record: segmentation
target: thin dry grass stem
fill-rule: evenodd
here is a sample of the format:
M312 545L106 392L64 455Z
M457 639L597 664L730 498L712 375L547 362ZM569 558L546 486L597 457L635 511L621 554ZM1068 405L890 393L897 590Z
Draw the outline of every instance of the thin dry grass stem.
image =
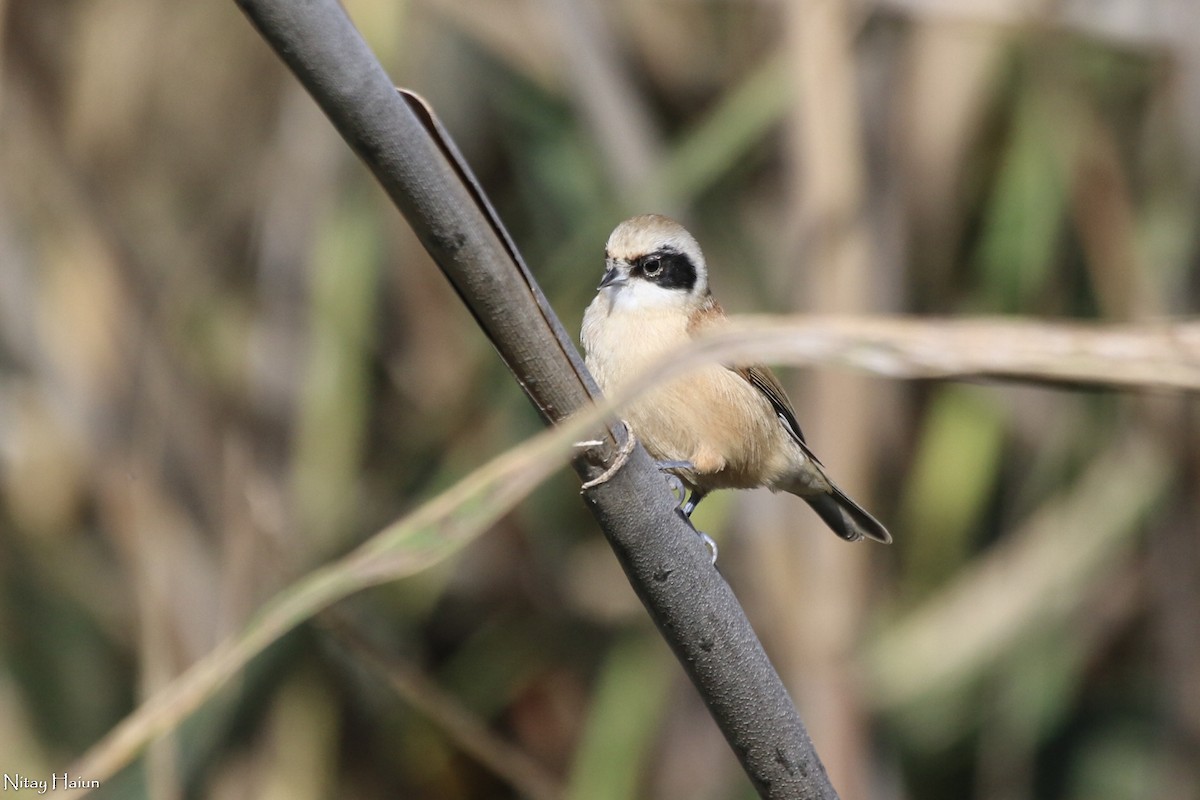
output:
M822 164L821 195L785 212L803 233L868 234L871 297L944 313L987 309L1101 319L1105 325L1003 319L757 318L668 362L659 381L713 358L838 367L876 399L870 462L821 422L832 402L797 396L807 433L848 489L877 484L876 511L895 529L898 549L871 549L869 581L841 581L842 563L819 575L843 620L880 601L879 627L852 641L837 681L801 665L788 685L819 684L821 699L859 696L888 753L863 748L854 767L883 795L1020 796L1050 784L1075 797L1117 792L1183 796L1200 783L1200 656L1191 615L1197 605L1197 320L1159 321L1197 308L1195 181L1200 160L1200 2L1055 3L1049 0L876 0L850 5L851 29L798 47L783 31L785 15L836 13L848 4L604 4L611 32L578 23L563 37L550 8L572 13L568 1L355 0L345 3L396 76L434 96L568 317L590 292L617 199L597 142L631 134L625 112L609 113L583 45L615 46L605 67L639 72L635 88L672 139L640 174L626 163L634 200L693 219L725 296L791 286L800 268L846 276L841 258L778 258L780 208L809 189L778 170L789 146ZM516 714L523 735L572 772L547 779L548 791L625 786L663 797L746 794L687 689L657 690L676 665L629 658L623 671L595 663L609 635L574 635L550 653L525 639L555 625L595 622L593 605L546 609L544 598L578 592L576 562L609 564L582 526L563 497L529 501L475 557L461 552L523 488L499 499L465 495L430 527L310 574L316 551L302 546L320 500L287 479L316 458L346 534L371 533L481 462L530 419L497 385L491 354L404 224L382 205L318 109L227 5L113 0L100 4L0 3L5 120L0 138L0 497L5 671L0 670L0 748L10 773L51 774L90 743L77 738L145 699L106 767L139 758L99 796L138 782L155 798L198 790L214 797L350 792L486 792L502 779L529 797L542 791L496 767L451 770L473 747L442 707L388 721L387 767L339 753L337 674L311 674L308 636L286 643L301 659L250 658L317 609L366 585L433 568L402 585L358 599L472 673L451 672L489 716ZM328 260L328 243L362 239L352 254L386 267L365 312L347 311L371 378L355 412L367 426L360 459L298 445L295 406L305 379L322 377L307 266ZM725 494L703 510L705 529L731 535L722 566L761 598L752 612L778 659L805 658L804 628L820 631L830 616L793 599L817 552L843 563L865 553L792 530L769 536L762 497ZM703 640L727 651L727 611L699 593L708 577L655 538L694 542L667 497L637 448L591 506L633 533L610 538L620 558L666 563L685 590L675 608L723 611ZM764 740L763 693L741 650L719 666L752 680L696 682L752 712L735 752ZM419 136L393 122L356 129L354 149L376 169ZM314 93L326 109L388 107L390 79L365 103L328 102L379 77L360 62ZM797 104L795 56L809 64L808 95L794 131L828 137L810 149L779 128ZM609 705L572 738L543 703ZM399 163L429 194L435 219L447 211L428 154ZM419 231L447 254L460 253L462 222ZM1003 387L904 386L863 376L1006 383ZM848 185L866 180L869 209L829 210ZM286 58L338 31L322 23L278 50ZM540 367L517 378L535 396L562 384ZM814 729L832 755L845 740L812 705ZM1115 425L1147 442L1148 460L1113 443ZM835 305L806 286L804 306L854 314L877 309ZM490 274L485 300L519 283L502 268ZM337 3L279 1L285 19ZM548 416L576 407L571 391L538 405ZM709 653L676 649L692 678ZM416 711L427 691L395 669ZM537 314L495 303L518 330ZM514 599L539 605L493 627ZM593 569L589 592L612 590ZM249 747L227 746L232 725ZM866 175L848 173L868 151ZM779 272L757 284L764 261Z
M737 318L736 328L695 343L695 356L726 361L740 361L750 358L795 365L841 365L880 376L914 378L996 379L1035 383L1138 389L1200 390L1200 321L1166 321L1113 325L1004 318L960 320L908 317L811 316L791 317L746 316Z
M69 772L103 783L137 757L152 740L174 729L271 643L334 603L360 590L418 572L448 557L482 533L564 463L573 451L575 442L597 427L610 411L608 406L597 406L496 458L401 520L384 529L341 560L312 572L275 596L240 633L228 639L148 699L85 754ZM84 796L87 790L65 796Z
M1087 253L1086 263L1104 318L1116 320L1144 319L1162 309L1154 295L1155 274L1146 263L1138 246L1136 210L1112 131L1087 109L1080 117L1085 131L1075 171L1070 208L1083 247Z
M630 386L628 390L503 454L400 521L381 531L346 557L303 578L271 600L240 634L227 640L145 702L82 757L69 772L104 782L135 758L150 741L174 729L273 641L334 603L362 589L415 573L451 555L483 532L569 458L575 442L587 437L616 409L660 382L701 364L726 360L761 360L768 355L804 363L855 363L845 355L869 345L904 353L902 345L914 331L937 340L942 348L953 350L951 330L965 326L992 338L1013 332L1013 323L981 324L841 319L822 322L842 334L814 347L807 341L814 334L813 319L754 331L739 331L700 341ZM1102 348L1112 334L1120 341L1162 345L1162 333L1121 325L1118 334L1098 329L1072 339L1078 344L1073 350L1041 361L1051 380L1062 380L1068 372L1080 381L1140 385L1118 369L1064 370L1060 364L1082 350ZM1027 355L1008 364L992 354L987 373L960 366L972 363L964 357L953 371L1027 378L1032 374ZM1179 388L1200 388L1200 360L1191 359L1192 382L1175 385ZM1052 340L1055 327L1027 323L1016 326L1028 334L1037 329ZM1200 343L1200 325L1187 325L1187 342ZM1138 465L1137 452L1124 456L1129 464ZM1153 471L1147 466L1146 485L1153 485ZM1163 386L1163 380L1153 379L1147 385ZM1165 355L1180 355L1170 347ZM886 374L897 374L893 364ZM65 796L83 796L87 790Z

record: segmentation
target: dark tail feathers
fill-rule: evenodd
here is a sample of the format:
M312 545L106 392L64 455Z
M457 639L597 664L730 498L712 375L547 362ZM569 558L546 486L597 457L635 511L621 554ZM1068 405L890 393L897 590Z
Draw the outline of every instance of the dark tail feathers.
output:
M836 487L832 487L831 493L803 497L831 529L840 537L848 541L856 541L863 538L868 538L884 543L891 543L892 539L889 533L883 525Z

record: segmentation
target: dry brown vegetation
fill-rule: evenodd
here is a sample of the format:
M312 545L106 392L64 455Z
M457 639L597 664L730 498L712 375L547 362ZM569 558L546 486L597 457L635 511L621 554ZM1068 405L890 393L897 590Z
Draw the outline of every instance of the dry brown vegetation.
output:
M875 0L859 3L347 0L347 7L396 81L428 96L470 160L562 319L574 329L600 275L603 237L624 215L658 209L684 218L705 247L719 295L735 311L838 314L793 325L786 345L754 341L777 359L816 366L786 373L807 435L825 462L894 532L893 548L841 543L794 499L755 493L710 498L695 521L721 541L722 565L790 688L843 798L1182 798L1200 792L1200 438L1194 392L1200 168L1200 15L1187 0L1112 0L1078 14L1073 4ZM43 778L70 765L136 707L237 633L272 596L337 598L380 579L331 586L306 578L541 429L536 416L399 216L231 2L0 0L0 773ZM263 652L232 682L191 697L199 710L98 791L96 797L576 797L732 798L749 796L750 785L645 616L577 497L578 481L561 469L526 500L456 543L399 542L404 577L352 595L310 625L279 611ZM1113 336L1098 349L1066 347L1062 320ZM957 321L912 327L877 316L913 313ZM944 375L1008 376L1005 384L944 380ZM1009 353L1025 358L1006 372L983 369Z

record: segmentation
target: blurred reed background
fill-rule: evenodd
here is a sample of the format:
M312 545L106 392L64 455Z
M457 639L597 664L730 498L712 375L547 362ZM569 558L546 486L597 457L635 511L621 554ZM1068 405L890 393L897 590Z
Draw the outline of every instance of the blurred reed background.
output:
M69 763L136 705L240 625L263 600L541 427L534 413L399 216L231 2L0 0L0 773L45 776ZM574 331L601 273L605 235L624 216L655 209L680 216L705 246L718 294L733 311L903 312L1131 321L1194 314L1200 299L1196 239L1200 224L1200 7L1190 0L753 2L548 0L346 0L347 8L397 82L427 95L461 145L565 323ZM1200 796L1200 432L1195 401L1180 395L891 380L830 369L785 372L809 439L845 487L890 525L894 547L843 544L793 497L718 494L696 516L721 543L722 565L788 683L843 798L1180 798ZM751 798L751 787L626 584L566 470L458 557L338 606L392 659L383 664L323 624L306 626L273 646L239 680L96 796L171 798Z

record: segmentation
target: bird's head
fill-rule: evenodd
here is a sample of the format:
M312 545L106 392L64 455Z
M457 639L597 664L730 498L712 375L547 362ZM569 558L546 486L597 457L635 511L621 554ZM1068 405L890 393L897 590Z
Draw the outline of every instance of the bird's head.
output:
M689 309L698 306L709 294L705 260L697 242L683 226L668 217L650 214L633 217L619 224L610 235L606 247L606 270L598 288L602 292L608 292L613 307L626 309L673 308Z

